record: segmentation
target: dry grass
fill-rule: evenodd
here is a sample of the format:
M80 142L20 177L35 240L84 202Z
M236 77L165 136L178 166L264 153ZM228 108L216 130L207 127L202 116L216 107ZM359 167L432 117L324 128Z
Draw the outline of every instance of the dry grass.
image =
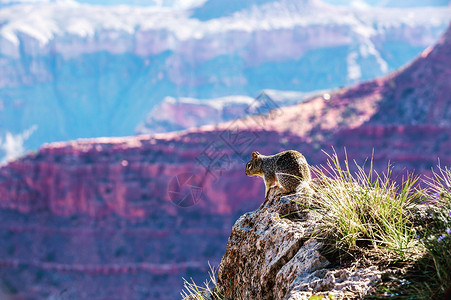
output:
M335 151L332 155L327 154L329 159L326 166L317 167L312 170L320 181L313 187L319 195L324 218L324 229L329 237L336 241L337 247L353 250L360 244L370 244L376 249L386 249L396 252L401 258L405 258L408 253L416 248L417 243L412 228L413 227L411 210L416 204L421 192L415 189L418 178L408 174L400 185L391 179L391 169L387 167L387 172L380 174L374 171L372 158L369 162L368 170L361 166L355 164L356 171L352 172L346 156L342 165Z
M203 286L198 286L191 278L191 282L187 281L184 277L184 289L181 293L182 299L187 300L207 300L224 299L223 295L217 290L216 286L217 284L215 275L217 270L210 265L209 280L205 281Z

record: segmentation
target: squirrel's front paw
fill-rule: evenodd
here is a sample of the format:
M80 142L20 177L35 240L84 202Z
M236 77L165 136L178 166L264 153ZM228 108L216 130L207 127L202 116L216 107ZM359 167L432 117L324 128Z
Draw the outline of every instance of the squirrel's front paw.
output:
M268 200L269 198L269 194L270 194L272 190L276 190L272 193L275 195L277 195L281 192L279 192L280 188L276 186L273 186L269 188L266 194L265 199Z
M265 199L268 200L270 192L272 188L270 187L266 192Z

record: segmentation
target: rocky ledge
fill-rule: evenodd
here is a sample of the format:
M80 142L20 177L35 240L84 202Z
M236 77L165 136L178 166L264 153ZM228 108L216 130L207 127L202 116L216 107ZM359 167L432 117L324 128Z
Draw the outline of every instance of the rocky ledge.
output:
M330 261L324 254L324 243L318 236L321 223L321 215L314 210L303 207L302 203L306 203L305 196L278 196L271 194L270 199L257 210L245 214L238 219L234 226L218 271L217 287L224 295L224 299L308 299L313 295L331 297L342 299L355 299L360 298L372 292L378 282L381 282L383 274L376 266L362 267L357 268L353 265L345 266L338 266Z

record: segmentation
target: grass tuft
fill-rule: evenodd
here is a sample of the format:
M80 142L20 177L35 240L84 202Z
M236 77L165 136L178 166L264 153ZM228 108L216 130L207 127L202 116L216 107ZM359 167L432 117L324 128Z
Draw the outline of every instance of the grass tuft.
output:
M202 287L197 285L191 277L191 283L184 278L183 277L184 283L184 289L181 293L182 299L187 300L209 300L224 299L223 295L220 293L216 287L217 284L215 276L217 270L209 264L210 268L209 275L210 279L204 282L204 286Z
M320 196L320 203L324 218L324 228L329 236L335 240L337 248L353 250L358 248L361 244L371 245L376 249L387 249L396 252L401 258L405 258L408 253L413 250L417 242L414 235L411 211L421 193L414 188L419 178L408 174L399 186L391 177L392 173L389 165L386 173L378 174L373 168L373 158L369 162L369 170L355 164L356 171L352 173L346 153L344 161L341 163L335 150L332 155L325 152L328 157L327 165L313 168L314 173L318 179L313 187Z

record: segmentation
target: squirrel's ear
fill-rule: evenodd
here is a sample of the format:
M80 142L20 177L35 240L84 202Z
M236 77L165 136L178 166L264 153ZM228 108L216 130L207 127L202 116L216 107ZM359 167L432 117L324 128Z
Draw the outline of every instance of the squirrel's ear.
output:
M258 152L253 152L252 154L252 158L255 158L259 155L261 154Z

